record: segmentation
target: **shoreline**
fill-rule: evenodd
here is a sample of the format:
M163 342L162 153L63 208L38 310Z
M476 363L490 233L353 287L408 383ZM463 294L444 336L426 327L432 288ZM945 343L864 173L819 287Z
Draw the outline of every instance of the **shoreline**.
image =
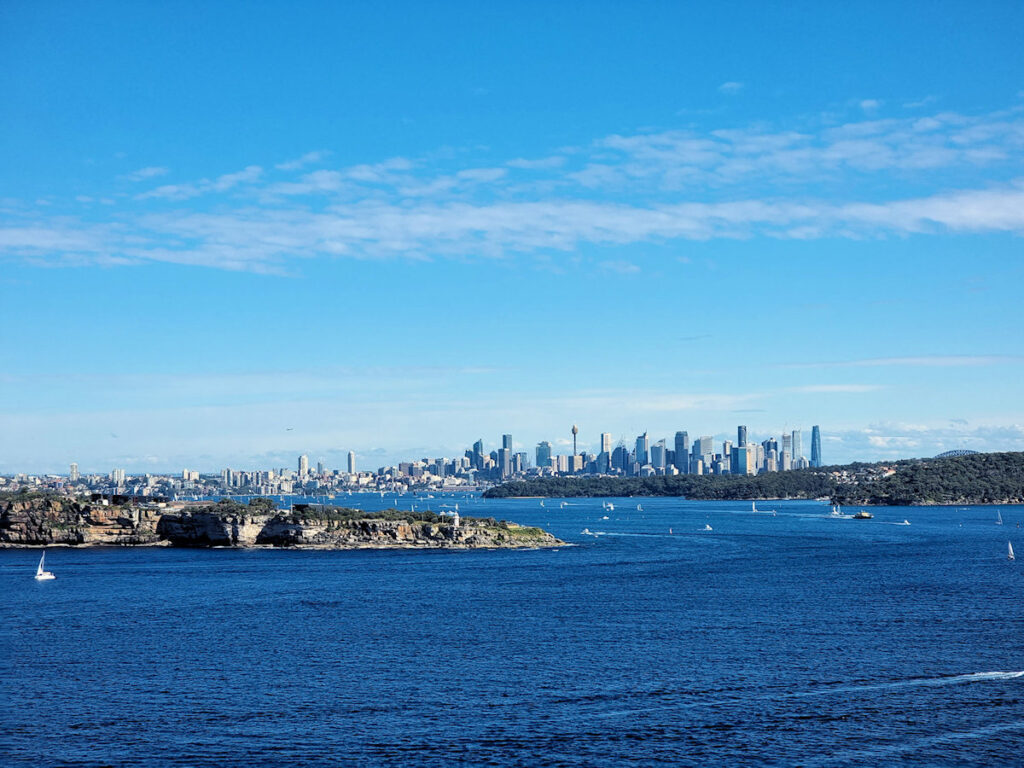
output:
M167 549L183 551L211 551L215 550L246 551L256 550L265 551L344 551L377 550L455 551L544 550L577 545L573 543L556 540L559 542L537 546L526 545L500 546L439 546L408 544L339 546L325 545L295 545L291 546L259 545L239 546L223 545L201 546L182 546L167 542L158 542L138 544L110 544L106 543L72 544L67 543L37 544L0 543L0 550L41 550L52 549L93 550L160 549Z

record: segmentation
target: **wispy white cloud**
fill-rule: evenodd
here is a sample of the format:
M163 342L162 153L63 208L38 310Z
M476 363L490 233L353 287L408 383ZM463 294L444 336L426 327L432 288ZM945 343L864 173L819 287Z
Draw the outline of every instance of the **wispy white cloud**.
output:
M565 165L566 159L564 156L556 155L546 157L537 159L532 159L517 158L507 161L506 165L512 168L528 170L545 170L559 168Z
M935 232L1024 232L1024 187L1015 186L883 203L770 202L745 200L723 203L683 203L648 207L593 201L498 202L487 204L466 202L401 204L373 201L337 204L328 209L247 207L223 212L166 211L140 215L130 224L98 226L71 219L54 219L46 225L0 227L0 246L9 253L58 260L70 250L80 257L94 255L279 273L288 260L324 256L367 258L420 257L427 255L479 255L494 257L551 250L568 251L586 244L611 245L670 240L742 239L758 236L786 239L833 237L873 237Z
M322 150L277 165L278 173L267 179L260 165L196 181L160 185L114 207L99 222L92 204L101 195L83 195L81 216L13 206L0 214L0 252L46 264L167 262L278 274L291 271L298 260L316 257L382 258L495 257L533 253L539 263L552 255L590 245L611 246L672 241L768 237L777 239L878 238L916 234L1024 233L1024 110L1013 109L975 116L947 112L909 118L881 118L775 128L761 124L705 131L675 130L608 135L584 147L566 147L538 159L456 163L461 154L452 152L416 159L397 157L346 167L303 170L327 156ZM912 176L917 194L901 196L887 190L894 173ZM606 254L600 268L630 271L640 267L633 261ZM939 182L955 170L958 180L973 179L975 183L952 188ZM872 181L858 197L852 191L862 179L886 181L883 193Z
M1024 363L1024 356L1018 355L923 355L913 356L878 358L869 358L852 360L789 364L781 367L798 368L872 367L900 366L905 367L967 367Z
M787 392L812 394L817 393L864 393L877 391L883 388L878 385L852 384L823 384L821 385L808 385L789 388Z
M134 182L143 181L165 175L169 172L169 168L158 166L145 167L124 175L121 178L127 181Z
M211 193L223 193L241 184L254 183L263 175L263 168L254 165L237 172L222 175L214 179L205 179L193 184L165 185L137 195L135 199L142 200L153 198L161 198L169 200L183 200Z
M633 263L625 260L607 260L600 263L600 265L603 269L620 274L635 274L640 272L640 267Z
M291 171L296 170L308 165L320 162L330 156L331 152L323 150L308 152L297 158L274 165L278 170Z
M719 91L726 94L735 94L739 92L743 89L744 85L743 83L735 81L729 81L721 84L718 88Z
M931 457L948 450L963 448L985 452L992 451L1024 451L1024 424L985 424L969 427L964 424L933 425L887 422L854 429L845 429L823 435L829 450L850 459L862 458L872 460L883 458ZM831 461L826 451L825 461Z
M905 102L902 106L907 109L915 109L930 105L938 100L936 96L927 96L922 98Z

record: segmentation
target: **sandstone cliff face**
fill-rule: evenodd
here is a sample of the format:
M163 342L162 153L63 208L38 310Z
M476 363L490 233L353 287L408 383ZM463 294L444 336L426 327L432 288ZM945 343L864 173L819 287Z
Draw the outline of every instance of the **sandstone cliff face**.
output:
M257 542L257 538L263 529L267 516L263 515L233 515L202 512L195 513L165 514L161 516L156 528L156 532L159 538L177 546L201 547L206 546L254 546Z
M13 545L147 545L160 543L156 532L157 518L153 511L137 508L94 506L58 497L30 497L23 499L16 498L0 502L0 544Z
M515 524L469 521L456 528L453 524L364 519L357 520L334 521L282 513L271 515L233 516L205 513L195 514L185 513L180 515L163 515L157 528L158 535L177 546L266 546L335 549L358 548L501 548L557 545L561 542L540 529L519 527Z
M490 520L463 519L459 528L448 522L428 522L373 519L325 519L299 513L245 513L203 510L179 512L133 507L103 507L57 497L30 496L0 500L0 546L107 545L136 546L166 545L184 547L284 547L334 549L367 548L508 548L554 546L563 543L541 529Z

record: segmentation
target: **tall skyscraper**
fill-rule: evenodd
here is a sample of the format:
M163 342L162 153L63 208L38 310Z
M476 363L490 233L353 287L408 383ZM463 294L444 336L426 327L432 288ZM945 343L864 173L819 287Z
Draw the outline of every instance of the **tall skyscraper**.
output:
M629 461L629 451L621 441L619 445L612 450L611 468L628 473Z
M309 463L307 455L299 455L297 468L299 477L303 479L306 478L309 472Z
M472 453L472 457L473 467L478 470L483 469L484 461L484 445L481 437L473 444Z
M666 441L663 439L658 441L655 445L651 447L651 463L656 470L664 471L667 465L666 458Z
M551 467L552 449L551 443L547 441L543 441L537 444L535 453L536 457L536 466L542 469Z
M713 437L705 435L695 441L693 447L693 454L699 457L712 456L714 455Z
M317 475L322 477L325 473L325 469L324 465L322 461L318 461L317 466Z
M69 480L74 483L80 479L79 469L77 463L71 463L69 471Z
M512 449L512 434L504 434L502 437L502 447L510 452Z
M612 437L610 433L602 433L600 440L600 452L607 453L611 454L612 446Z
M674 440L675 446L675 466L683 473L689 473L689 456L690 446L688 433L685 431L676 431Z
M756 455L755 447L749 445L735 448L733 452L736 457L730 468L731 474L747 475L751 475L755 473L754 462Z
M822 467L820 428L816 425L812 427L811 446L811 452L810 463L811 467Z
M649 443L647 434L646 432L636 438L635 461L642 466L649 463Z
M737 447L745 447L747 443L747 426L741 425L737 427Z
M356 455L354 451L349 451L348 456L348 471L351 475L356 473Z
M802 455L802 443L801 430L797 429L792 431L791 435L792 455L794 461Z

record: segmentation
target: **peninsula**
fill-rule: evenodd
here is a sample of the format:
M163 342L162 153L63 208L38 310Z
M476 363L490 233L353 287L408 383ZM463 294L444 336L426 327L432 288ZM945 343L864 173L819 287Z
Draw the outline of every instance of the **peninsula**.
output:
M144 546L339 549L438 549L535 548L564 544L542 529L489 518L454 518L427 511L415 513L391 509L376 513L346 508L299 505L288 511L276 509L272 500L259 498L246 505L228 500L202 505L110 505L82 501L56 494L27 492L0 495L0 547L91 546Z
M905 460L867 464L860 463L751 475L666 475L643 477L541 477L504 483L484 492L486 498L524 497L589 497L676 496L697 500L828 499L843 505L901 505L1024 504L1024 452L982 453L946 458Z

